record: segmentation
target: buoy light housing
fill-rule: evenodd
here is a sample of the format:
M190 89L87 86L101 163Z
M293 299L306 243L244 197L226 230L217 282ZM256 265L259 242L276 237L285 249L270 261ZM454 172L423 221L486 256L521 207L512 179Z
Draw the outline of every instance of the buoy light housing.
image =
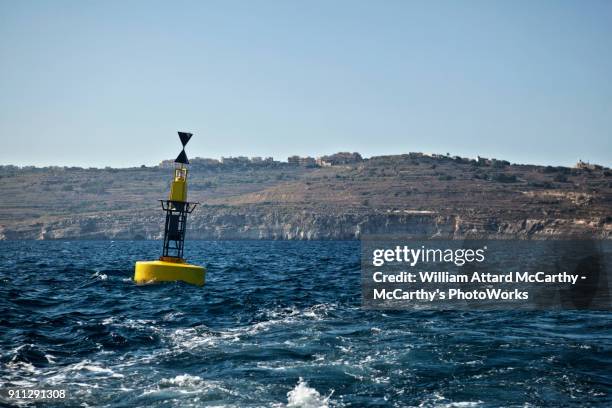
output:
M156 261L136 261L134 280L138 284L168 281L181 281L200 286L205 283L205 268L188 264L183 257L184 244L186 228L187 216L194 210L198 203L191 203L187 201L187 180L188 170L186 166L189 162L184 148L193 134L185 132L178 132L182 145L182 149L175 161L174 177L171 184L168 200L160 200L162 209L166 214L164 229L162 256Z

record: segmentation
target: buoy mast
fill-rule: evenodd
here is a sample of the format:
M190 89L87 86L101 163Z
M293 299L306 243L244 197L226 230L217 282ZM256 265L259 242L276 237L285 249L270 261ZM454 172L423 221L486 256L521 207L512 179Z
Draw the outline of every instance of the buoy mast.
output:
M188 171L187 166L189 162L184 149L186 145L192 136L192 133L178 132L183 148L175 161L174 178L171 184L169 196L168 200L160 200L162 208L166 213L162 255L160 260L170 262L184 262L183 254L187 217L195 208L198 203L191 203L187 201L187 179Z
M200 286L205 283L205 268L187 263L184 258L184 245L187 221L187 216L194 210L198 203L187 202L187 182L188 170L186 166L190 163L185 152L185 147L193 134L185 132L178 132L182 145L182 150L175 160L174 177L171 183L168 199L160 200L162 209L166 213L164 229L162 256L156 261L136 261L134 279L136 283L141 284L154 282L175 281L181 281Z

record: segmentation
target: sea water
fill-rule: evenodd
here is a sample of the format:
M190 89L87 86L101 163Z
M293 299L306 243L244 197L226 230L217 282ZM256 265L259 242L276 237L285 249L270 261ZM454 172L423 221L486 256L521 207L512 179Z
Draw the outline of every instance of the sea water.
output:
M350 407L378 406L471 407L508 406L612 406L612 314L605 312L502 312L366 311L361 309L359 242L188 241L185 252L190 262L208 267L206 286L196 287L181 283L136 286L132 281L134 261L158 258L160 242L100 242L0 242L0 387L68 388L67 406L107 406Z

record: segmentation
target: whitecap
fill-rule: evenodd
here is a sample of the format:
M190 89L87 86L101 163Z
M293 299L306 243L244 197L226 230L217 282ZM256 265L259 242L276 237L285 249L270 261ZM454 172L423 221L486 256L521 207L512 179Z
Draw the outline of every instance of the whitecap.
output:
M195 387L203 384L203 379L200 377L187 374L182 374L170 379L165 379L160 380L160 385L168 385L182 387Z
M222 382L205 380L197 375L183 374L170 378L162 378L155 387L144 390L143 395L166 393L169 391L184 394L207 394L213 392L236 396L240 395L226 387Z
M95 278L101 280L107 280L108 278L109 277L105 274L98 271L96 271L92 276L92 278Z
M105 375L109 377L116 378L123 378L125 375L117 373L112 370L113 369L103 367L99 363L95 362L85 359L80 362L67 367L62 371L76 371L74 372L83 371L87 371L93 373L97 375Z
M115 319L114 318L113 316L109 317L108 317L102 320L102 325L109 325L113 323Z
M297 386L287 393L288 400L287 407L296 408L329 408L329 400L334 391L332 390L328 397L323 397L316 389L309 387L306 381L300 377Z
M438 392L434 392L429 400L424 401L419 404L419 407L425 407L432 406L438 408L471 408L478 407L484 403L481 401L450 401L444 396Z
M39 374L40 370L35 367L35 366L28 362L18 361L20 362L11 361L10 362L6 364L6 367L16 371L20 371L25 372L31 374Z

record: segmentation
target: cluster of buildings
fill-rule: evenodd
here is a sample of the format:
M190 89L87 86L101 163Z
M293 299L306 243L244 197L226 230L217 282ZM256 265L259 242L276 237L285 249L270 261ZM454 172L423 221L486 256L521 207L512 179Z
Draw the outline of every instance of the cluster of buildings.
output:
M356 152L351 153L349 152L341 152L334 154L315 158L308 156L303 157L295 155L288 157L287 162L290 165L306 167L325 167L337 165L343 165L355 163L363 161L362 156Z
M197 157L188 159L192 166L214 167L219 166L234 166L257 165L265 165L280 164L280 162L276 161L271 157L262 158L258 156L254 157L239 156L237 157L222 157L219 159ZM174 167L174 160L164 160L159 165L160 167L167 168Z
M355 152L352 153L348 152L340 152L335 154L324 156L317 158L317 165L324 167L326 166L341 165L357 163L363 161L362 157L359 153Z
M575 166L576 169L591 170L602 170L604 167L600 165L594 164L580 160L579 160Z
M220 159L204 158L197 157L190 160L190 164L194 166L204 166L208 167L219 166L236 166L259 165L266 166L286 164L285 165L308 167L324 167L336 165L350 164L363 161L362 156L358 153L340 152L335 154L315 158L308 156L303 157L295 155L288 157L287 162L283 163L275 160L271 157L262 158L258 156L249 158L245 156L231 157L221 157ZM160 163L159 167L169 168L174 167L174 160L165 160Z
M488 158L479 156L475 159L458 156L451 156L448 152L446 155L433 153L426 153L412 152L408 154L408 158L430 158L438 160L451 160L460 163L471 163L479 166L483 166L502 167L507 166L511 164L509 161L492 158Z
M222 157L217 161L221 164L229 165L244 164L271 164L275 163L273 157L268 157L264 158L257 156L249 158L245 156L240 156L236 157Z
M304 157L300 157L300 156L295 155L293 156L288 157L287 162L288 164L296 166L309 167L317 167L318 165L316 160L312 157L308 156Z

